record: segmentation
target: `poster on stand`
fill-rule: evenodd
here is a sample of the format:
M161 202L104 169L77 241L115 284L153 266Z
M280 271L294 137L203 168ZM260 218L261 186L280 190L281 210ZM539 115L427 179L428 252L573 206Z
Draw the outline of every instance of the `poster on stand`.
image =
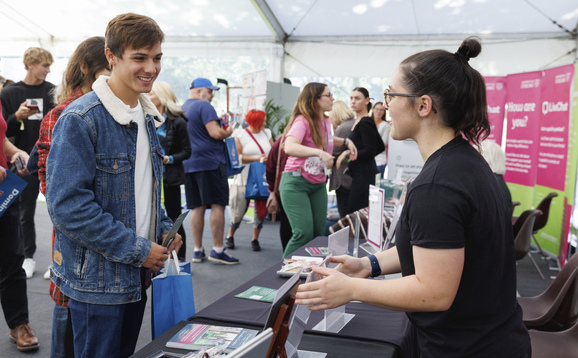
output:
M507 92L507 77L503 76L498 77L484 77L486 87L487 107L488 117L490 124L491 131L487 139L492 140L501 146L502 146L503 130L505 115L505 108Z
M573 177L577 167L569 167L568 163L570 136L570 129L571 91L574 74L574 65L568 65L543 71L541 90L539 139L538 152L538 162L535 191L534 206L538 205L542 199L552 192L558 194L551 202L546 226L534 235L543 250L556 257L563 253L567 238L566 223L566 217L568 213L566 191L575 185L575 179L570 181L567 169L574 172L569 176ZM565 257L560 257L560 263L564 261Z
M506 154L506 171L504 178L511 192L513 201L518 201L522 204L517 206L514 215L519 215L521 211L531 208L534 200L534 187L536 178L538 159L537 161L541 110L540 96L542 75L541 71L531 72L511 75L507 76L507 137L505 150Z

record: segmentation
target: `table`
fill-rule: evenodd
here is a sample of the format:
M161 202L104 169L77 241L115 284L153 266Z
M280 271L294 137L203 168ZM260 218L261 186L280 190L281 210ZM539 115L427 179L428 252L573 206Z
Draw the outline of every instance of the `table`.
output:
M405 313L393 311L368 305L360 302L351 302L345 305L345 312L356 315L339 333L313 331L312 327L323 319L323 311L312 311L299 349L329 353L327 357L361 356L402 357L404 352L411 345L409 337L410 324ZM270 303L234 298L236 294L240 293L255 285L272 288L278 288L288 279L279 276L275 272L281 268L281 260L279 262L191 317L187 322L183 321L173 327L136 353L133 357L148 357L151 353L161 350L178 353L186 353L186 350L172 349L165 347L165 343L187 323L200 323L242 327L262 330L270 308ZM327 237L319 237L305 246L327 246ZM304 247L298 250L293 254L308 256ZM364 250L360 250L361 255L365 254Z

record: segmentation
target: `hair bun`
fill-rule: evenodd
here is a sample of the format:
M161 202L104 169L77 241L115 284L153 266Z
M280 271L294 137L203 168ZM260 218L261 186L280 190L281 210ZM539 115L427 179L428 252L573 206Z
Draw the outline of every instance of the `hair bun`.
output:
M481 46L480 39L476 37L468 37L463 41L458 50L455 54L458 57L463 59L467 61L471 58L477 57L481 51Z

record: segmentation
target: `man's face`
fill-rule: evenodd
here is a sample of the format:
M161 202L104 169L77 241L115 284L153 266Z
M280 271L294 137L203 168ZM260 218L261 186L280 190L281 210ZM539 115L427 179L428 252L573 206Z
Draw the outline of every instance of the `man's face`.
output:
M131 100L137 98L142 93L149 93L152 89L153 83L158 76L161 70L161 63L162 51L160 42L149 48L134 49L130 48L125 49L122 58L118 58L107 49L106 50L107 59L113 68L110 81L114 82L114 89L115 93L119 98L127 103L125 99Z
M47 76L50 71L51 63L45 62L39 62L34 64L28 63L27 68L28 66L28 73L31 75L35 82L37 82L41 83L45 81Z
M214 96L213 89L210 89L206 87L202 87L201 90L201 99L204 100L211 102Z

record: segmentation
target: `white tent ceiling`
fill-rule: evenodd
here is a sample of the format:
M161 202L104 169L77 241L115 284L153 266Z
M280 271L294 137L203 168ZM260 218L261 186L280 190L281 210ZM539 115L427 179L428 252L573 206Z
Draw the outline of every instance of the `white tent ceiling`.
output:
M345 77L388 76L402 59L423 49L442 48L455 51L464 37L475 34L482 38L484 47L481 57L475 60L475 66L485 75L504 75L510 73L529 71L571 63L576 59L578 11L578 0L273 0L0 0L0 56L21 56L26 47L39 45L49 49L56 56L68 56L80 41L90 36L103 35L107 22L119 13L134 12L150 16L158 22L167 37L163 50L166 56L271 56L270 77L275 80L297 76Z

